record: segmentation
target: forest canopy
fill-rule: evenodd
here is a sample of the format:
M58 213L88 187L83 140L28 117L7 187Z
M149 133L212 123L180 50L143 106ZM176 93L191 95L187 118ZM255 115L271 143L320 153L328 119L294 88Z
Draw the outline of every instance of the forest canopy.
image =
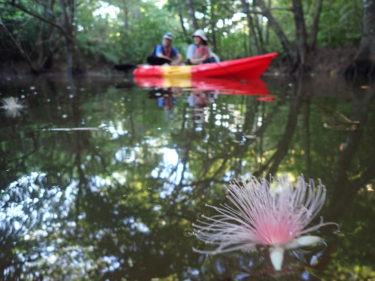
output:
M345 45L358 46L361 38L362 20L364 13L364 3L375 1L344 0L328 1L318 0L294 1L276 0L259 0L255 1L243 0L220 1L216 0L168 0L163 1L149 0L103 0L99 1L77 0L0 0L0 62L27 62L31 69L36 72L55 68L75 70L87 69L104 64L125 63L144 63L146 57L150 55L155 45L159 43L164 33L169 31L174 34L174 45L184 55L191 38L191 34L196 28L201 28L207 32L210 45L222 60L239 58L269 52L279 52L294 69L306 66L309 55L320 47L334 48Z

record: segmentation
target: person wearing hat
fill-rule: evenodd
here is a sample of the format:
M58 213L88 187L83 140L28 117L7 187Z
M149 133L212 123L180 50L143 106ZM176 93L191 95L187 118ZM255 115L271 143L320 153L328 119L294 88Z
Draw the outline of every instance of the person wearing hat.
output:
M171 64L176 65L180 64L182 60L182 56L178 51L177 49L172 46L173 37L172 33L168 32L163 36L162 40L162 44L157 45L154 49L153 54L147 58L148 63L152 65L156 65Z
M189 45L186 56L187 58L187 63L190 64L199 64L206 63L217 62L219 61L215 58L215 54L213 54L209 47L207 43L208 39L204 31L199 29L194 32L192 36L194 41L194 44Z

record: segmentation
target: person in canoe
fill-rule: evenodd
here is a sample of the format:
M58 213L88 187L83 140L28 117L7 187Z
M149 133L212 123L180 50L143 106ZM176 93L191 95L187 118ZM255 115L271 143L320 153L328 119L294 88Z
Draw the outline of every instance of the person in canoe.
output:
M158 45L154 48L153 54L147 58L147 62L151 65L160 65L167 64L178 65L180 64L182 60L182 56L178 51L177 49L172 46L173 37L172 33L168 32L163 36L162 41L162 43Z
M188 64L194 64L192 65L206 63L219 62L219 60L217 56L212 52L207 43L208 39L204 31L199 29L194 32L192 36L194 41L194 44L189 45L188 49L187 50L187 56L186 54Z

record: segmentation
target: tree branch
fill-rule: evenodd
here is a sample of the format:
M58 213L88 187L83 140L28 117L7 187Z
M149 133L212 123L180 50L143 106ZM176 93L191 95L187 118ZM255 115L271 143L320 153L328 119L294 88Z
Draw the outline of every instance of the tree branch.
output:
M11 41L15 46L21 55L27 62L32 71L32 72L37 73L38 71L34 66L30 58L21 45L13 36L7 28L3 22L1 16L0 19L0 27L4 32L10 39Z
M40 20L44 22L53 26L58 29L62 32L65 37L67 34L64 28L55 22L47 19L40 15L34 12L29 10L23 6L12 1L13 2L9 2L3 3L9 5L18 9Z

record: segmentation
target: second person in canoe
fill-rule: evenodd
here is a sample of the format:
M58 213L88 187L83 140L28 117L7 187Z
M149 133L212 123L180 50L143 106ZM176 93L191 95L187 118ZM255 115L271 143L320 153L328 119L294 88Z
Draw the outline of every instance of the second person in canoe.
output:
M186 56L187 62L189 64L199 64L206 63L219 62L219 60L217 56L212 52L208 45L208 39L204 31L199 29L194 32L192 36L194 41L194 44L189 45Z

